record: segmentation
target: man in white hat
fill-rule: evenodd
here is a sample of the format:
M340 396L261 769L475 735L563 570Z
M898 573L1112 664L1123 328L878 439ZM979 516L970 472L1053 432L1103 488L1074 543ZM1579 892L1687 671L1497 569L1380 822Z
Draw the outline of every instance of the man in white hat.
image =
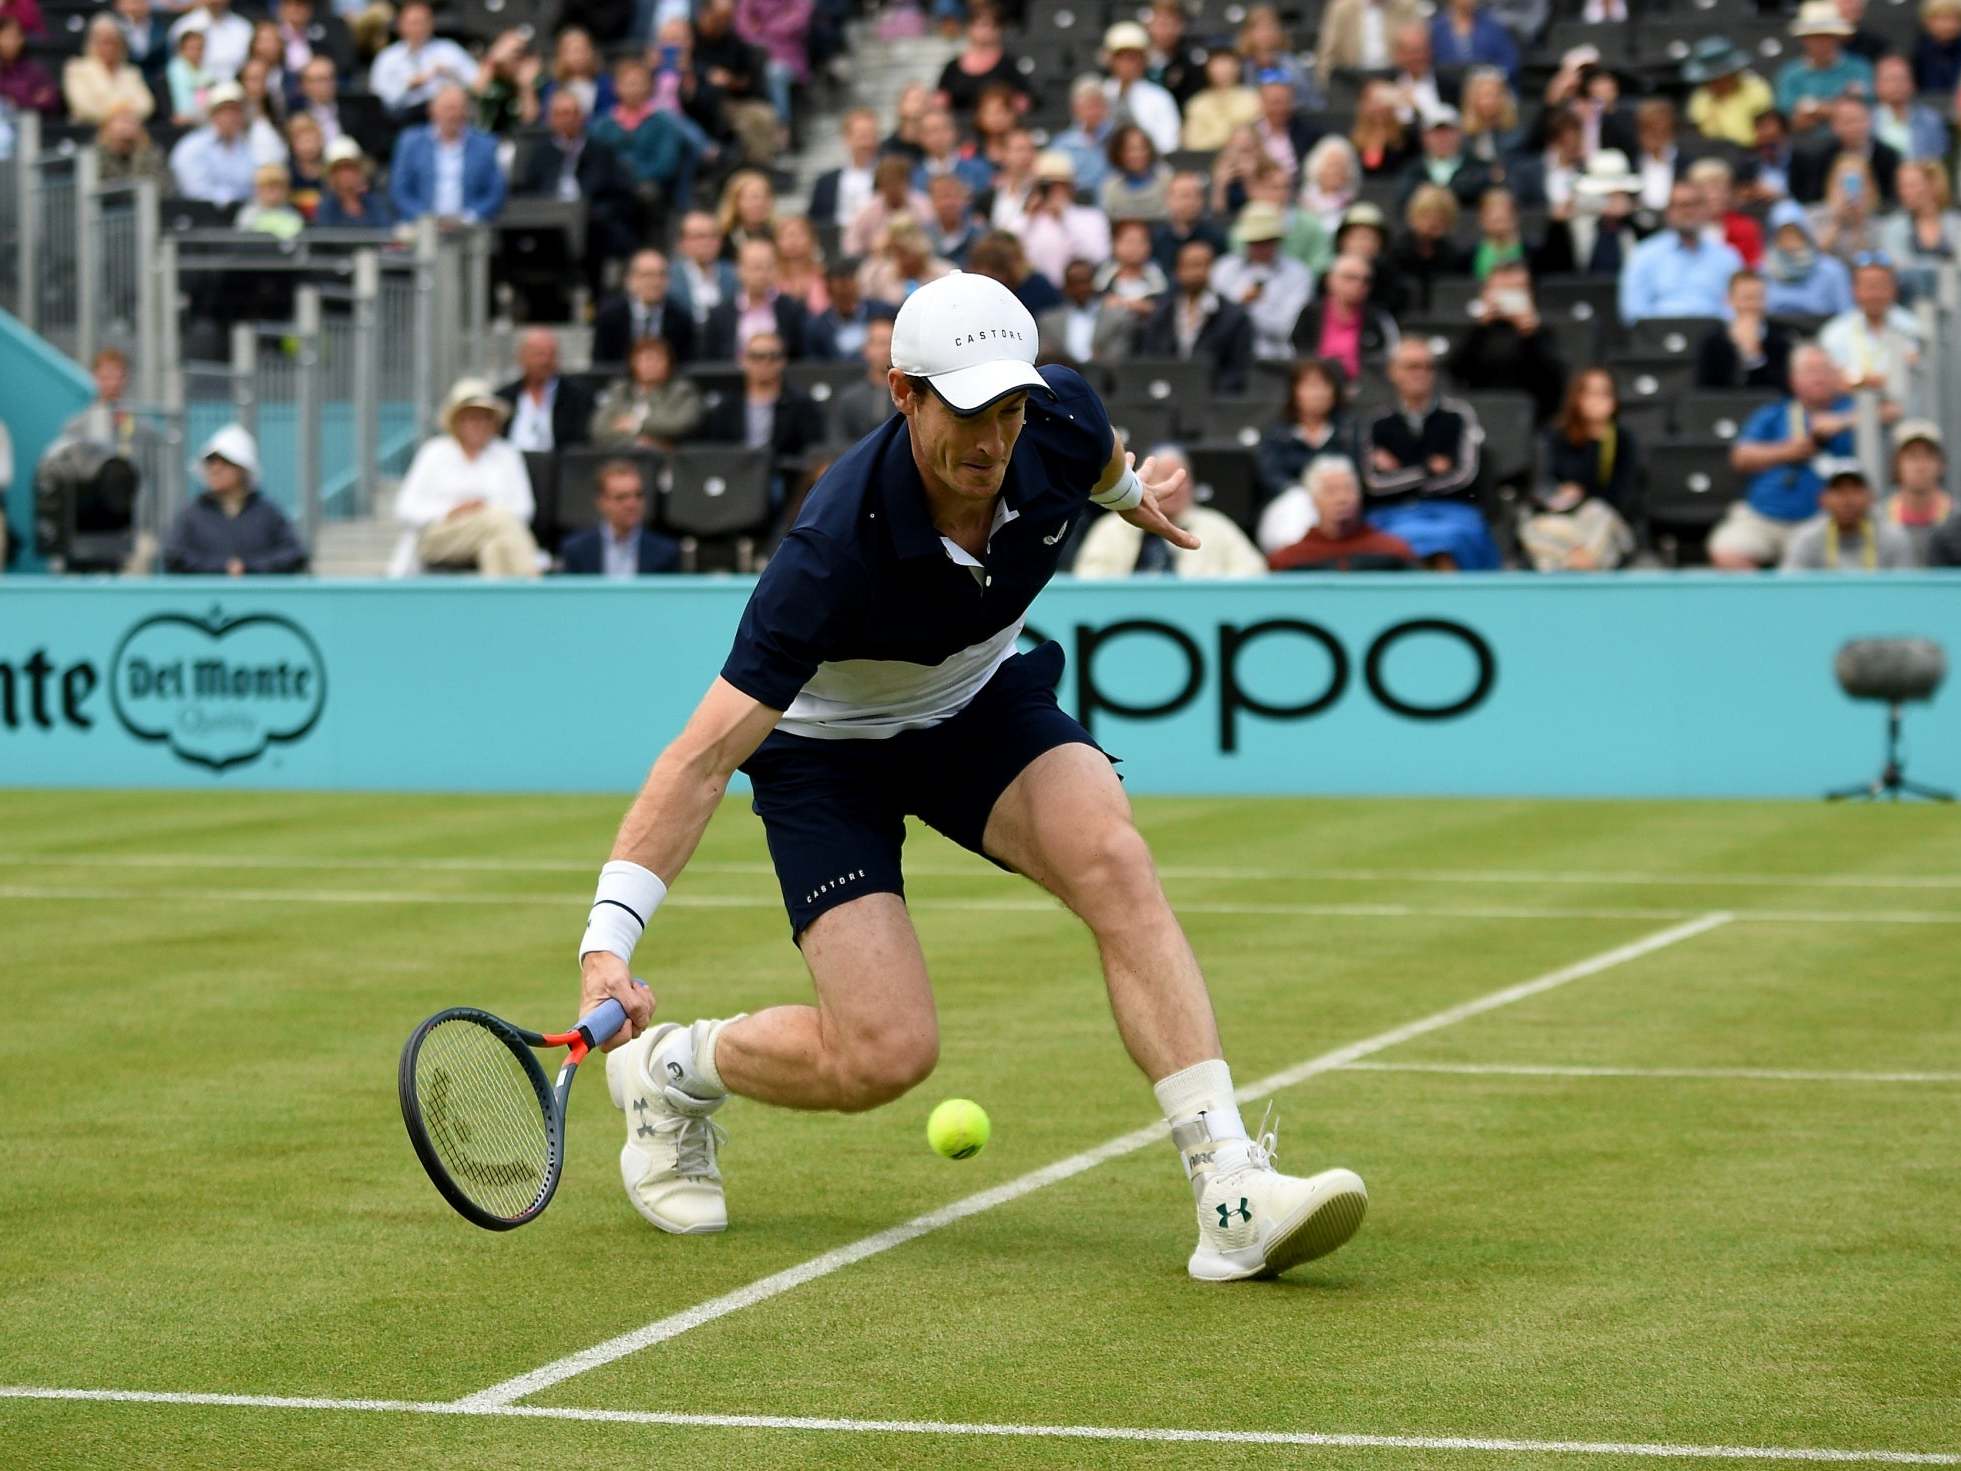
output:
M1803 54L1784 65L1776 80L1777 107L1790 117L1794 129L1801 133L1820 120L1830 102L1850 90L1869 100L1874 94L1874 74L1871 62L1846 50L1845 43L1857 29L1842 17L1834 0L1804 0L1790 28Z
M171 150L170 167L179 193L186 197L222 205L239 205L253 196L257 162L250 142L243 106L243 92L235 82L224 82L212 88L207 97L208 122L184 135Z
M1638 243L1633 219L1642 181L1623 152L1617 149L1602 149L1592 157L1574 183L1568 208L1554 210L1546 241L1547 262L1541 266L1547 274L1573 272L1618 278Z
M1109 759L1053 696L1063 663L1059 644L1016 653L1027 607L1056 570L1072 527L1097 503L1183 550L1198 546L1159 505L1183 480L1148 460L1135 471L1097 396L1071 368L1034 368L1036 324L1011 291L991 278L955 272L914 291L895 320L889 389L898 414L846 452L819 482L753 591L726 664L686 727L661 755L619 831L580 942L581 1014L612 996L630 1015L607 1060L608 1091L628 1120L621 1174L634 1207L657 1228L681 1235L720 1231L728 1221L711 1115L731 1093L788 1108L859 1111L897 1099L931 1073L940 1048L930 979L905 903L900 857L906 815L918 816L969 850L1043 885L1095 934L1120 1037L1155 1089L1195 1196L1199 1240L1187 1269L1203 1281L1269 1276L1336 1248L1358 1228L1367 1201L1361 1179L1343 1169L1295 1179L1273 1170L1270 1137L1251 1139L1238 1112L1202 974L1162 891ZM747 774L817 1002L683 1024L653 1024L654 997L628 970L643 931L697 844L736 769Z
M1254 331L1253 356L1267 361L1290 360L1294 355L1293 330L1313 293L1313 279L1306 266L1281 253L1279 243L1285 231L1284 216L1276 205L1257 199L1242 208L1234 228L1235 251L1220 258L1212 268L1210 288L1222 298L1243 308L1252 321Z
M1147 133L1160 154L1174 152L1180 145L1181 117L1178 105L1169 92L1146 76L1149 60L1150 37L1144 26L1132 20L1114 23L1105 34L1104 47L1109 78L1104 85L1117 122L1133 122Z
M171 574L231 575L296 573L304 568L308 557L289 519L258 490L259 468L256 443L242 425L229 424L212 435L198 458L206 490L182 509L169 530L163 549L163 569Z

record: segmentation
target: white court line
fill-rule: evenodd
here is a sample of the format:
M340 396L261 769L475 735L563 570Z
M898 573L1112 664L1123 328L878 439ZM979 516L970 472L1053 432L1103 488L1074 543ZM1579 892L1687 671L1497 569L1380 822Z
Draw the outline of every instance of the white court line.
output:
M0 1399L67 1401L528 1419L668 1427L1167 1443L1212 1443L1333 1448L1464 1451L1682 1459L1693 1458L1849 1464L1961 1465L1961 1454L1888 1450L1564 1440L1139 1427L1045 1425L694 1413L388 1400L0 1386Z
M1008 1203L1157 1142L1169 1132L1160 1121L837 1249L457 1400L457 1404L470 1407L508 1405L588 1371L640 1351L977 1214ZM1506 987L1300 1063L1236 1089L1235 1100L1247 1103L1412 1039L1641 958L1724 925L1731 919L1727 913L1709 913L1522 983Z
M1865 1071L1764 1068L1663 1068L1573 1065L1561 1066L1362 1061L1348 1065L1343 1071L1453 1075L1567 1078L1603 1078L1821 1082L1844 1083L1961 1084L1961 1072Z
M1275 868L1173 864L1160 867L1160 876L1175 880L1357 882L1662 887L1768 887L1836 889L1961 889L1961 875L1819 875L1487 869L1428 869L1313 867ZM58 867L402 872L419 870L472 873L596 873L598 860L517 860L411 856L323 857L245 854L222 856L176 853L143 854L0 854L0 867ZM909 876L1012 879L1016 876L978 861L967 865L908 863ZM688 864L689 872L728 875L774 876L773 866L763 862L695 859Z
M351 890L226 888L210 890L0 885L0 902L163 902L414 906L549 907L583 915L584 895L505 894ZM1676 921L1693 918L1704 910L1668 907L1563 907L1357 903L1267 903L1178 899L1172 905L1178 914L1278 918L1448 919L1508 921ZM1961 925L1961 911L1869 910L1797 910L1733 907L1724 912L1736 922L1842 924ZM1023 899L907 898L909 910L1018 914L1068 914L1057 900L1032 895ZM782 903L778 897L684 893L669 894L663 907L779 911Z

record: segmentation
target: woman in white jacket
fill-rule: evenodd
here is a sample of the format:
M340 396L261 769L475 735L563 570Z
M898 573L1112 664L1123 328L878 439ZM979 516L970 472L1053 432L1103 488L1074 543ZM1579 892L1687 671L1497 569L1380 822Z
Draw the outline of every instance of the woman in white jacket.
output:
M483 380L463 379L454 386L442 410L445 433L426 441L417 451L397 497L396 515L412 532L414 559L426 566L475 565L486 577L536 578L540 572L539 550L529 528L536 506L524 456L500 433L510 411Z
M1268 569L1264 558L1230 517L1194 503L1190 461L1181 448L1167 444L1151 451L1162 467L1182 466L1187 474L1177 489L1159 497L1161 508L1174 523L1200 538L1200 547L1187 551L1145 534L1118 515L1102 515L1087 533L1071 570L1080 578L1105 579L1164 573L1183 578L1233 579L1266 576Z

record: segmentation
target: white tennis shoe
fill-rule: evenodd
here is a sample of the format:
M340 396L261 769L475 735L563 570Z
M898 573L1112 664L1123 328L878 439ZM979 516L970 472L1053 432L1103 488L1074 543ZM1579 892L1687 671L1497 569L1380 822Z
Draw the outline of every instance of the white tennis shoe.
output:
M1330 1254L1350 1239L1361 1226L1369 1202L1363 1180L1349 1169L1330 1169L1305 1178L1283 1175L1272 1166L1278 1138L1265 1129L1251 1144L1247 1161L1215 1173L1201 1167L1193 1176L1200 1240L1187 1265L1194 1279L1219 1282L1274 1277L1298 1264Z
M727 1099L696 1097L673 1085L684 1074L681 1064L662 1055L663 1044L673 1042L683 1048L691 1041L689 1028L666 1022L606 1055L608 1091L615 1106L626 1113L627 1135L619 1158L623 1183L634 1208L655 1227L672 1234L706 1234L726 1230L726 1200L716 1154L726 1135L709 1117Z

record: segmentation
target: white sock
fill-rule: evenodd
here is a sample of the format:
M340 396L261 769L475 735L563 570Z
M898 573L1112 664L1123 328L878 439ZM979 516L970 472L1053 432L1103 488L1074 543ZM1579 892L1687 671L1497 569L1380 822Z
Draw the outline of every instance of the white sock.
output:
M649 1079L664 1090L676 1090L695 1099L720 1101L728 1093L715 1062L715 1046L722 1029L745 1014L732 1017L698 1021L675 1032L647 1054L646 1068Z
M1216 1172L1235 1167L1250 1157L1250 1139L1234 1098L1229 1068L1222 1059L1213 1059L1193 1065L1158 1081L1153 1088L1172 1132L1189 1177L1201 1171Z

